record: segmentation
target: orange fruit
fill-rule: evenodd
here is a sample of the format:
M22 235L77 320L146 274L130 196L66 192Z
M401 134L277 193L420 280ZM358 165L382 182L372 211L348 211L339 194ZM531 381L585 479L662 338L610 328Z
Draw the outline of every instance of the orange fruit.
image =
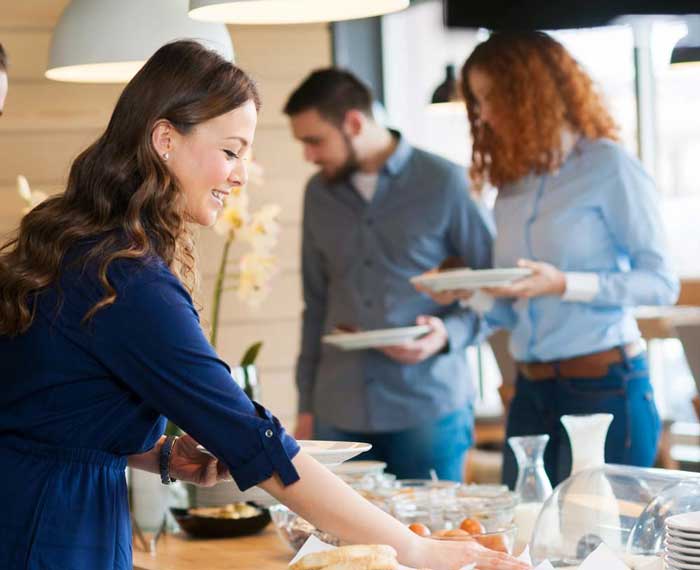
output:
M459 528L465 531L470 534L482 534L486 531L484 527L480 521L474 518L465 518L461 523Z
M431 535L430 529L425 525L421 523L412 523L409 525L409 529L416 534L420 536L426 537Z
M485 547L495 551L507 553L507 550L503 536L497 535L484 535L480 536L476 534L473 538Z

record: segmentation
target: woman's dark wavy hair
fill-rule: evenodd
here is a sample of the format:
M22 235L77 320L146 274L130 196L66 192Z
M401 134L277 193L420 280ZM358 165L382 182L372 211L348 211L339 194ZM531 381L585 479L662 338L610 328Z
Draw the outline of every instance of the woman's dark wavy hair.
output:
M185 200L178 183L152 145L152 130L159 120L168 120L178 132L186 135L197 125L237 108L252 100L259 109L260 101L255 84L241 69L195 41L183 40L162 46L124 88L106 130L96 141L79 155L72 165L65 192L43 202L24 216L14 237L0 248L0 334L12 336L25 332L33 322L36 297L44 290L58 284L67 252L80 241L89 240L92 245L75 261L85 266L94 265L105 295L84 317L88 320L100 309L115 302L117 293L108 280L108 267L117 259L144 259L157 255L169 266L191 292L197 279L192 235L185 218Z

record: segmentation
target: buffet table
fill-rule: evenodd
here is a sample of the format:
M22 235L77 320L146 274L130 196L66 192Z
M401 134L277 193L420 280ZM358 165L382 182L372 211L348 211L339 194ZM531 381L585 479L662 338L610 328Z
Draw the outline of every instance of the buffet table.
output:
M267 570L286 570L293 554L280 540L275 531L274 526L271 524L259 534L247 537L205 540L199 539L190 539L180 534L163 536L158 541L155 555L144 552L134 543L133 552L134 570L196 570L200 569L215 570L249 570L253 568L263 568Z

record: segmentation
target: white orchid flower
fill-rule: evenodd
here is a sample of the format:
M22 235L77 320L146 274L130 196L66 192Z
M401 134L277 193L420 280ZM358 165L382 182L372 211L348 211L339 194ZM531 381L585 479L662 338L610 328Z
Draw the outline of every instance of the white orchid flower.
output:
M26 214L49 197L47 193L40 191L32 191L26 177L22 175L17 175L17 181L18 193L28 206L22 209L22 213Z
M241 258L239 280L237 290L238 298L252 306L258 306L268 295L270 291L269 282L271 278L277 271L277 261L274 256L261 254L253 252L246 255Z
M254 251L263 253L272 250L278 241L280 230L280 225L278 221L281 209L278 205L266 205L259 210L254 214L250 223L245 228L242 236L251 246Z
M17 182L18 192L21 198L28 204L30 204L32 199L32 193L28 181L26 177L22 175L17 175Z
M214 230L220 235L225 236L229 236L243 230L248 224L250 217L248 209L248 195L244 190L240 189L236 191L232 191L231 195L226 200L225 207L214 226Z

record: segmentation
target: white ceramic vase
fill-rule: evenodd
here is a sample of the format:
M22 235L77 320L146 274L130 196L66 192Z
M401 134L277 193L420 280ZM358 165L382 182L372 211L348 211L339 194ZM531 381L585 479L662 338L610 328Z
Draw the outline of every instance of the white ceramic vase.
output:
M603 466L605 462L605 443L609 426L613 419L613 414L601 413L586 415L565 415L561 417L561 421L565 428L571 445L572 465L570 476L583 470Z
M604 413L587 415L564 415L561 419L571 443L572 465L570 486L567 491L567 503L560 513L561 531L567 542L567 549L574 559L580 558L581 553L592 547L600 539L616 552L621 548L620 523L620 515L618 503L610 483L602 471L595 470L605 464L605 443L609 427L614 415Z

